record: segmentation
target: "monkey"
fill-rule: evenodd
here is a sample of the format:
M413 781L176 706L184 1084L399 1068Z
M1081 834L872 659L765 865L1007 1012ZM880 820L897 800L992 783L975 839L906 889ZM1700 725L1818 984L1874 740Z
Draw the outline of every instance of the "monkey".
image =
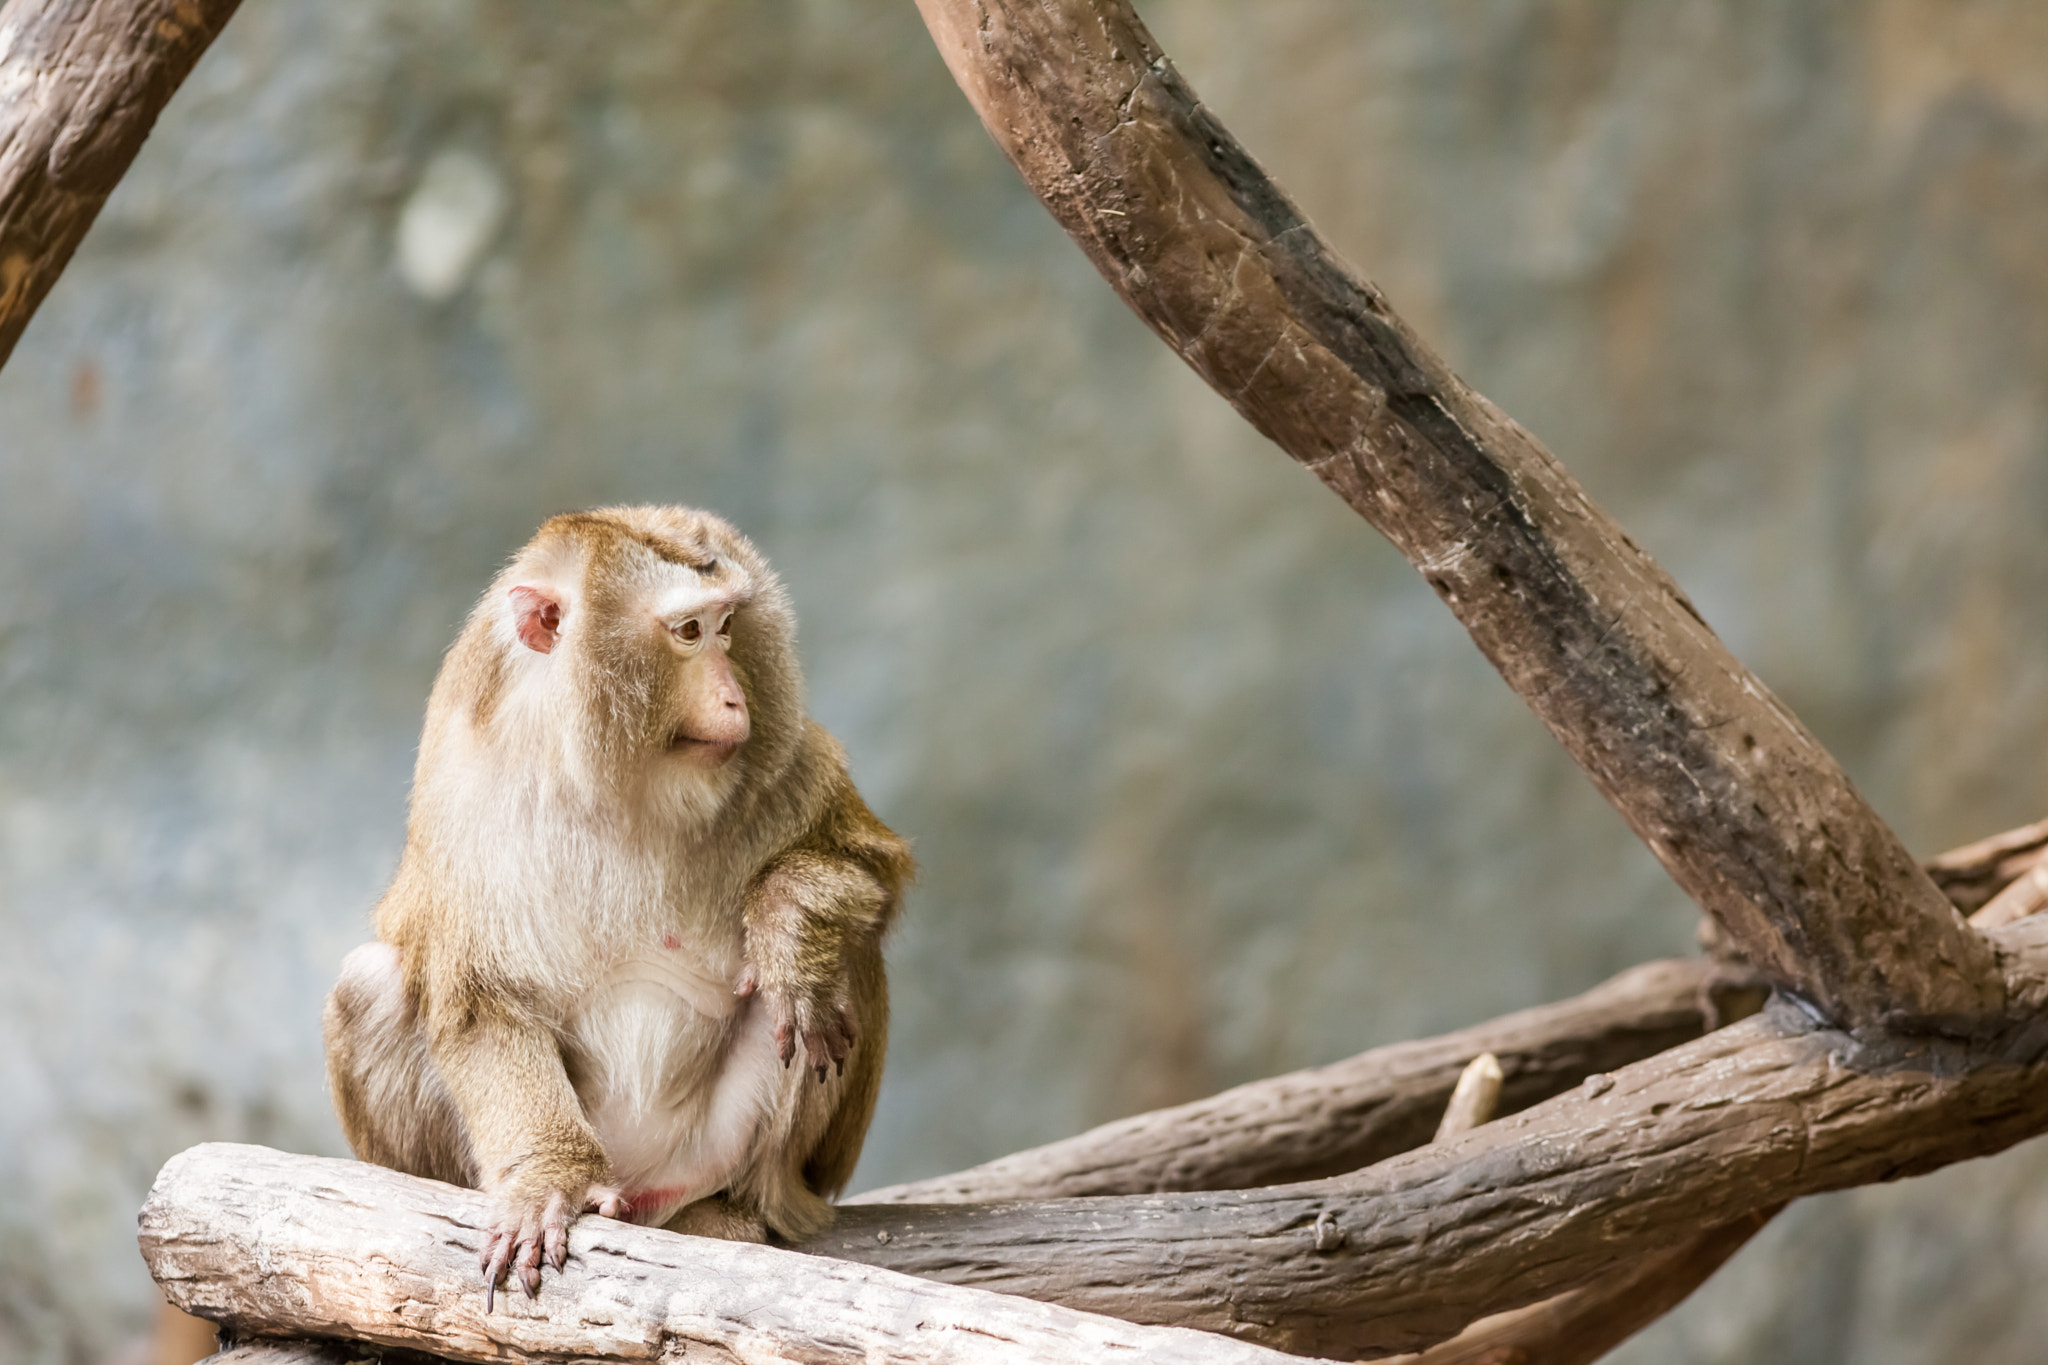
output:
M752 543L719 517L682 507L611 507L551 517L486 591L445 657L429 698L400 864L375 913L376 940L349 953L323 1013L329 1084L346 1140L361 1160L484 1191L489 1213L479 1260L488 1311L507 1273L536 1297L543 1263L563 1269L568 1226L585 1212L730 1239L799 1241L824 1227L859 1155L879 1090L889 1011L880 943L915 867L908 846L862 802L837 741L805 715L788 593Z

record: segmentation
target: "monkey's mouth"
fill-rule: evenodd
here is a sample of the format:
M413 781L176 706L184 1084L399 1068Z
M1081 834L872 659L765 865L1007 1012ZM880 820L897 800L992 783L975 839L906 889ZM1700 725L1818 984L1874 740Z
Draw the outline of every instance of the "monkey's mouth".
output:
M669 738L668 751L694 766L711 767L722 767L732 759L741 746L741 742L697 738L680 732Z

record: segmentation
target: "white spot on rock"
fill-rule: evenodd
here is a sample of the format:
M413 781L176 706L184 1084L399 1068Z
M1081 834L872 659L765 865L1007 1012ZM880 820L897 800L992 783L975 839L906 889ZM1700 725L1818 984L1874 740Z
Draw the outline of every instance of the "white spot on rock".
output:
M454 297L466 285L489 248L503 220L507 205L506 189L496 170L477 155L463 150L446 150L436 155L425 168L400 213L396 238L397 266L407 286L422 299L438 303Z

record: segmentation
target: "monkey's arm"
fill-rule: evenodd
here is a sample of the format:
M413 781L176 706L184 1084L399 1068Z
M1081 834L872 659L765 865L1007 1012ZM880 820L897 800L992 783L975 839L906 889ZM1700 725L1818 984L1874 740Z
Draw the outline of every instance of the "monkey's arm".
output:
M495 1003L487 992L442 992L428 1003L427 1018L429 1047L466 1130L481 1188L490 1196L490 1228L479 1259L487 1283L487 1309L497 1281L509 1266L531 1297L538 1293L542 1256L559 1271L565 1263L567 1227L576 1215L589 1210L620 1218L625 1212L620 1191L610 1185L609 1163L569 1083L556 1037L544 1024Z
M859 1028L847 956L858 944L878 938L894 914L903 886L915 869L907 844L876 818L842 774L827 810L804 840L769 863L750 888L744 906L748 966L741 993L759 989L768 1005L785 1066L801 1045L807 1066L823 1081L830 1067L843 1069Z

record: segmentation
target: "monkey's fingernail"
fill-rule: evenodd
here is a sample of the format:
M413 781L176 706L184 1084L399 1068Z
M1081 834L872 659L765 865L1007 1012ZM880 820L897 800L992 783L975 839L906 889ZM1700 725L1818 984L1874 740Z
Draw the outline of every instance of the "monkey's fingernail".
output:
M494 1281L486 1280L486 1298L485 1315L490 1315L493 1311L495 1285Z

